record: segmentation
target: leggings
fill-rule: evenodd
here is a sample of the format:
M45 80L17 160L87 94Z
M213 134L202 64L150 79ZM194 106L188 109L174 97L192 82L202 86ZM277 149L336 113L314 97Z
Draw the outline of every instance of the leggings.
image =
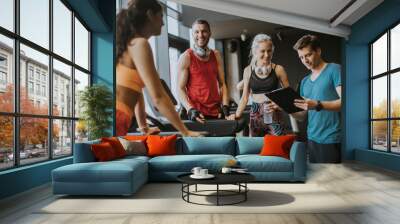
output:
M285 133L281 120L281 116L280 112L274 112L273 115L273 123L269 124L265 124L264 122L263 115L263 111L264 105L267 103L255 103L253 102L251 107L250 118L250 135L253 137L262 137L265 135L284 135Z
M119 136L124 136L127 134L130 127L132 121L132 117L129 116L124 112L120 110L116 110L116 135Z

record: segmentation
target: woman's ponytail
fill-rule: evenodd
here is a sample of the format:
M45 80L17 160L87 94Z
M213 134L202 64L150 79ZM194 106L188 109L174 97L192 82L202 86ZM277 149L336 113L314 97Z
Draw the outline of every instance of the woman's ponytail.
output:
M123 9L119 12L117 16L116 27L116 47L117 61L121 57L126 50L130 42L134 37L144 26L147 20L147 16L146 14L148 10L156 13L162 10L160 3L156 0L132 0L127 9Z

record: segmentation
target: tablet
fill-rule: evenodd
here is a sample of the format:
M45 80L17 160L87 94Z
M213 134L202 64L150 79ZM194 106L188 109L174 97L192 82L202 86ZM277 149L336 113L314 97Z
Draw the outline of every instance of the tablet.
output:
M299 108L294 105L294 100L297 99L303 99L297 92L290 87L285 87L287 88L281 88L270 92L265 94L269 99L275 103L280 107L286 112L289 114L301 111L303 111L304 110Z

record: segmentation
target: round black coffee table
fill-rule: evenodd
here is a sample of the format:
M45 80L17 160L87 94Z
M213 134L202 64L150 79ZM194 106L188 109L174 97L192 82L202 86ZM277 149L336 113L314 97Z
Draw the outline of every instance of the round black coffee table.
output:
M246 173L231 173L225 174L219 173L213 174L215 177L211 179L194 179L190 177L191 173L187 174L178 175L177 180L182 183L182 199L187 202L190 203L202 205L217 205L217 206L238 204L247 200L247 193L249 190L246 184L255 180L255 178L253 175ZM216 204L206 204L194 202L190 200L190 196L216 197ZM240 196L239 200L229 203L221 203L221 197L231 197L234 196ZM216 185L216 190L198 190L196 185ZM220 189L220 185L234 185L238 186L237 190L228 190ZM190 191L190 186L194 186L192 185L196 186L194 191ZM205 194L210 192L215 192L215 194Z

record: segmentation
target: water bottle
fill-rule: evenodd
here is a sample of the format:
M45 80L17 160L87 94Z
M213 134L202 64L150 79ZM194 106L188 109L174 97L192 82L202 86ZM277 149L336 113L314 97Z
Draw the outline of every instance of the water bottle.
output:
M268 105L269 102L266 102L263 106L263 120L265 124L269 124L273 123L273 112L269 112Z

